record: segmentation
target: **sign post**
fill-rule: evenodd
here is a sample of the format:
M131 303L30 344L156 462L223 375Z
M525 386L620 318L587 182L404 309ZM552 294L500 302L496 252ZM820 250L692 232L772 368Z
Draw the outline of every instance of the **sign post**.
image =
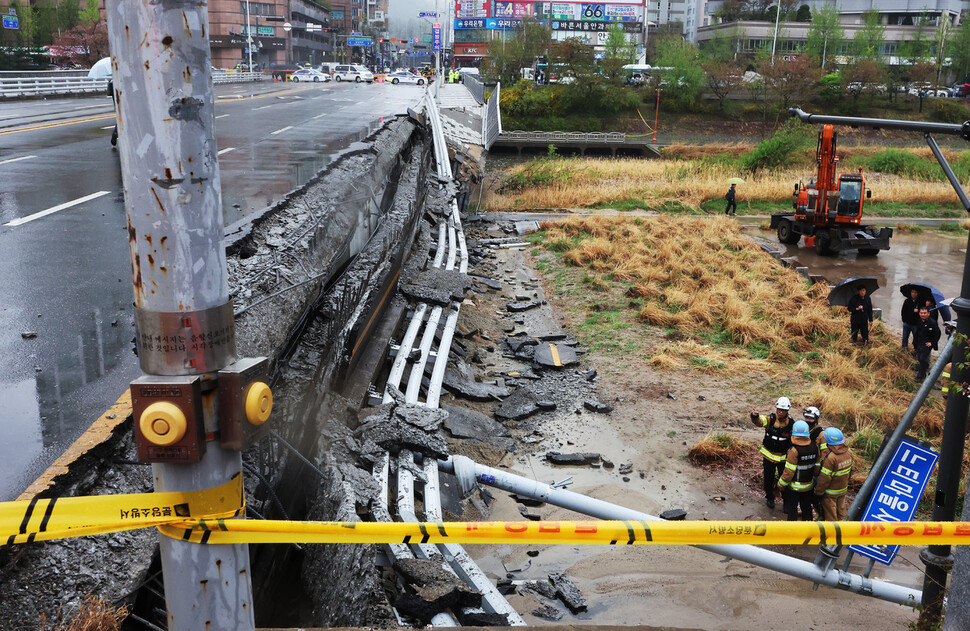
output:
M900 522L911 521L938 459L939 454L908 439L903 439L885 470L872 494L868 505L860 520L868 522ZM899 549L899 545L849 545L848 549L886 565L890 565Z

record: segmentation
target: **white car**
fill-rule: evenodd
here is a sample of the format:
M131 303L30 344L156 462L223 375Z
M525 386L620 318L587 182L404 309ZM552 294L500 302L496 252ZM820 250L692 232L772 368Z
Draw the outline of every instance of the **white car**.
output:
M289 80L295 82L326 82L331 81L331 76L314 69L309 68L305 68L292 72L289 77Z
M374 79L373 73L365 67L358 65L338 65L334 67L333 76L334 80L338 82L345 81L349 81L373 83Z
M406 83L421 85L424 85L426 82L425 78L412 72L405 70L400 70L387 75L385 79L389 81L393 84Z

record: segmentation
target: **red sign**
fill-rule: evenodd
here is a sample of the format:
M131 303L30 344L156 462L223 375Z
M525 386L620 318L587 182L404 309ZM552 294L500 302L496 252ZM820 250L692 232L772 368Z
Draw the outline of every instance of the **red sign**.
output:
M481 44L459 44L457 43L453 45L453 54L456 56L473 56L475 57L487 55L487 45L483 43Z

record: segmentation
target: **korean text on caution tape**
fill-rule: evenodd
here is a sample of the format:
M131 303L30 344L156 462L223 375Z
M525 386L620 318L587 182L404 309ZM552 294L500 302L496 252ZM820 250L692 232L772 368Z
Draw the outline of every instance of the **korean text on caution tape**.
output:
M169 492L80 497L46 498L0 503L0 545L7 545L129 530L200 518L226 518L241 514L243 503L242 475L237 474L230 482L208 490L189 492Z

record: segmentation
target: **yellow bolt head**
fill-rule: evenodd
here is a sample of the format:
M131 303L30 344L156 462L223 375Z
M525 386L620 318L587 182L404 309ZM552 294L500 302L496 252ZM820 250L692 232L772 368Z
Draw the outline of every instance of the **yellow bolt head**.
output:
M151 443L160 446L169 446L178 442L185 436L187 429L187 422L184 414L175 404L165 401L158 401L146 407L139 420L139 427L143 436Z
M260 382L256 382L251 385L247 392L245 404L246 417L249 423L255 426L262 425L270 416L273 404L273 396L270 388L266 383Z

